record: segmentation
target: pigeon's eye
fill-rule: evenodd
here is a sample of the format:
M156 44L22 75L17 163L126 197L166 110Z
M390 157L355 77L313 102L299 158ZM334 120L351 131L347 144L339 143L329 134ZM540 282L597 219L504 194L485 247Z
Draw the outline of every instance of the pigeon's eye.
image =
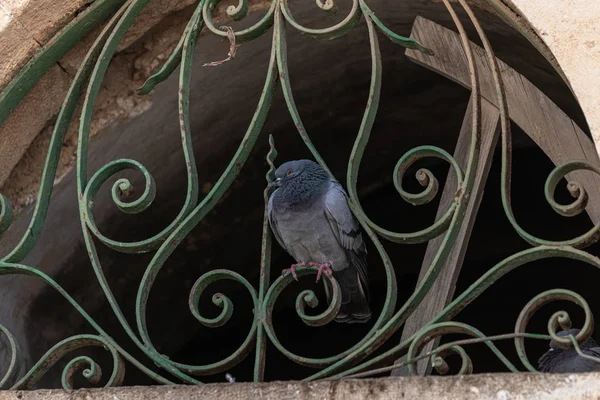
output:
M292 170L288 170L287 173L288 177L289 176L293 174L293 171Z

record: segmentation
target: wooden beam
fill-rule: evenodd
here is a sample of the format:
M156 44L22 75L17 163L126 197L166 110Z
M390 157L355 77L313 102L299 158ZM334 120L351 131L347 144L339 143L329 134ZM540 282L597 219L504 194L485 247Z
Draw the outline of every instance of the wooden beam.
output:
M553 102L529 81L502 61L498 60L499 67L505 87L510 119L520 127L546 154L557 166L569 160L586 159L594 165L600 166L600 160L593 141ZM407 50L406 55L412 61L444 76L471 90L468 64L457 33L422 17L416 17L411 36L433 51L435 56L428 56L413 50ZM586 210L593 224L600 222L600 177L593 173L577 171L567 175L567 179L581 183L588 193L589 201ZM493 82L492 73L487 60L484 49L471 42L471 46L478 71L482 97L497 106L497 94Z
M481 145L477 171L472 191L467 204L466 215L461 226L453 248L440 274L424 299L407 321L402 334L402 342L408 338L432 319L451 301L454 294L456 284L462 265L472 230L480 204L491 165L494 151L500 134L499 117L499 110L486 100L482 98L481 105L482 128ZM453 156L464 171L467 165L472 129L472 105L470 101ZM440 218L449 207L454 199L457 190L455 170L451 167L441 197L436 219ZM429 241L423 261L419 278L420 282L432 262L443 240L444 234L434 239ZM417 371L421 376L430 372L430 365L429 360L425 359L417 364ZM408 375L408 368L400 368L393 371L392 375ZM422 350L427 352L433 349L435 342L431 341Z

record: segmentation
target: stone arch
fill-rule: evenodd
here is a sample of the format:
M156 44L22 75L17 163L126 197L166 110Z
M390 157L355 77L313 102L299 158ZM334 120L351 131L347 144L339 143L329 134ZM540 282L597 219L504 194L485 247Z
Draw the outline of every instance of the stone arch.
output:
M179 33L182 27L181 22L189 17L190 11L189 5L193 2L178 2L162 1L155 4L145 12L147 19L142 19L121 47L121 52L112 67L110 79L113 84L107 84L105 101L101 105L102 109L97 114L95 130L102 131L95 144L99 154L103 152L112 156L123 154L125 146L135 147L135 137L140 138L143 130L150 130L158 120L149 117L148 111L155 112L161 109L153 108L158 102L164 109L172 111L175 103L167 98L166 89L156 93L152 103L134 98L133 92L136 85L149 75L152 65L164 60L164 56L168 47L174 45L177 34L169 35L164 33L175 32ZM42 81L34 90L38 90L38 97L33 93L24 99L19 110L15 110L15 123L10 130L13 136L9 140L13 142L16 131L22 136L29 132L30 138L23 140L22 153L29 147L31 155L47 144L42 141L36 143L34 138L44 129L60 105L66 89L66 83L76 69L83 50L89 45L93 32L84 44L72 50L52 68L52 72L44 77L46 84ZM57 239L54 245L58 248L66 248L70 250L64 254L53 254L42 251L34 255L37 262L43 264L48 264L48 270L58 275L63 271L51 270L50 261L60 258L62 263L72 263L78 265L82 262L80 257L82 249L75 246L71 248L70 241L76 239L69 237ZM213 106L208 108L207 115L194 121L197 125L212 124L213 134L219 129L224 129L228 127L221 119L223 114L221 108L226 105L217 101ZM251 74L236 78L230 81L226 78L231 77L236 68L232 65L224 65L222 74L218 83L227 85L232 90L237 90L241 99L244 95L244 91L239 89L252 78ZM13 176L19 177L19 163L21 163L21 171L27 172L27 168L36 162L37 158L24 159L20 157L12 157L10 162L3 170L11 169ZM223 150L224 154L231 150L234 140L215 141L209 138L200 138L200 145L210 145ZM207 60L222 58L224 47L214 40L207 56ZM23 193L23 189L26 185L14 188L14 197L24 205L24 214L31 210L27 208L27 193ZM217 164L223 161L224 156L220 159L207 152L203 152L205 163L201 166L208 170L213 163ZM57 191L55 195L64 202L64 207L72 207L74 203L68 193L66 188L64 192ZM579 84L575 90L582 104L582 99L586 90L593 90L593 85ZM36 116L36 123L28 123L28 131L14 129L25 120L27 116ZM209 79L198 82L198 92L202 88L200 84L209 85L207 89L217 92L218 85ZM249 182L255 183L262 182L262 175L264 171L260 171L246 176ZM71 164L72 158L66 157L63 167L65 188ZM248 53L257 60L264 54L260 48L248 46ZM29 335L39 329L39 322L25 327L21 327L23 332ZM159 152L153 152L148 148L139 148L134 151L141 154L144 150L148 150L148 157L160 158L163 154ZM37 355L42 347L54 340L54 336L50 335L40 342L38 348L32 352ZM322 107L310 107L310 111L322 119L326 119L326 114L320 114ZM78 219L65 223L72 232L77 232ZM18 310L26 310L35 300L23 298L23 306ZM54 29L67 22L69 18L61 19L57 17L54 22ZM264 9L264 4L258 1L252 3L255 11L259 12ZM292 153L294 143L283 144L282 150ZM559 59L559 67L570 80L569 69L562 64ZM47 113L36 112L40 105L49 106ZM332 75L338 73L343 74L343 69L339 66L331 70ZM172 91L175 87L174 82L165 82L165 87ZM35 304L38 306L48 300L40 295ZM54 223L61 224L63 220L58 212L55 216ZM107 208L102 212L107 220L113 211ZM279 121L270 129L275 130L280 126L285 126L284 122ZM125 296L126 286L124 283L118 290ZM256 159L252 165L258 168L263 161ZM206 177L207 182L214 182L215 174ZM173 177L166 173L161 177L165 181ZM371 176L375 176L379 172L375 168L370 171ZM111 227L113 233L119 234L117 225ZM252 87L260 86L260 79L256 79ZM313 68L318 67L318 60L309 64ZM533 41L541 49L545 43ZM92 308L99 305L92 300L89 304ZM8 238L5 242L9 248L13 243ZM130 132L138 136L127 136L122 132ZM34 284L33 291L40 290L40 294L42 289ZM83 1L76 9L83 11ZM81 290L80 295L84 301L85 290ZM223 237L225 233L216 231L216 235ZM79 279L88 279L88 275L81 275ZM253 77L262 77L262 70ZM65 83L57 88L56 81ZM17 68L13 68L7 76L13 74ZM80 320L75 319L74 326L80 324ZM311 90L311 86L304 84L307 91ZM140 232L149 227L139 226ZM164 104L157 100L164 96ZM25 5L22 10L30 10L29 6ZM240 101L238 107L243 108L244 104ZM338 132L334 138L340 137L342 133ZM593 135L594 130L590 122L590 129ZM72 15L76 12L70 11L66 15ZM46 43L41 39L37 45ZM297 50L296 56L300 57L300 50ZM41 310L36 316L42 318ZM39 3L32 2L26 4L36 3L36 7L40 7ZM21 21L18 24L26 26L25 22ZM144 122L144 118L148 118L151 122ZM579 110L571 110L575 115ZM585 118L580 118L580 122L585 122ZM8 119L5 127L10 127ZM188 247L193 248L194 244L190 243ZM567 108L576 106L566 104ZM103 163L98 159L96 165ZM167 207L176 207L172 203ZM116 148L115 143L123 148ZM6 312L14 313L14 309ZM586 118L590 121L587 111ZM302 86L302 80L297 83ZM72 269L68 273L75 273ZM146 39L140 42L141 37ZM264 142L262 149L266 148ZM190 279L196 274L191 274ZM169 340L164 340L167 345ZM232 114L226 114L229 118ZM47 40L52 36L48 35ZM149 50L143 47L148 46Z

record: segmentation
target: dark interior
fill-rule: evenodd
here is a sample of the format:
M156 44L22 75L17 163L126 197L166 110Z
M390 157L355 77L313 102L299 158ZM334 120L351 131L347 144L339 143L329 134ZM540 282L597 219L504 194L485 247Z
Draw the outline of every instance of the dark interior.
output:
M264 128L239 176L213 211L192 231L165 264L149 297L148 330L159 351L182 363L201 365L221 360L235 350L248 334L253 316L250 297L241 285L227 281L214 284L202 298L200 308L206 317L215 317L220 310L209 301L215 291L228 295L236 306L231 322L220 328L206 329L193 318L186 303L193 283L205 272L221 268L236 271L258 287L268 135L273 135L279 156L275 162L310 157L293 124L279 87ZM425 144L438 145L452 154L467 106L469 91L441 76L409 61L401 48L379 34L383 63L383 86L378 116L361 166L358 187L363 207L372 220L391 230L410 232L432 224L440 198L418 208L404 202L396 192L391 178L396 161L409 149ZM307 131L333 172L344 185L348 159L367 99L371 65L366 25L363 19L348 35L333 41L317 41L288 27L288 60L294 96ZM155 176L158 194L152 206L141 215L123 215L111 201L109 181L95 200L96 221L102 233L116 240L139 240L162 230L175 218L183 203L187 184L178 128L177 72L156 89L151 111L108 129L92 141L88 162L91 173L110 161L124 157L137 159ZM258 39L242 45L235 60L214 68L202 68L202 63L223 58L228 44L209 35L199 41L191 93L191 120L201 191L208 192L232 157L252 117L264 81L271 40L271 30ZM82 237L75 188L75 171L71 172L55 189L44 229L36 246L23 263L39 268L57 280L114 339L147 366L159 370L134 346L115 317L92 270ZM584 296L596 312L599 296L593 284L599 273L575 262L554 259L524 265L497 282L454 319L473 325L488 335L512 332L521 307L541 291L557 287L572 289ZM21 342L25 371L52 346L70 335L95 332L59 294L30 277L4 276L0 278L0 319ZM518 222L531 233L547 239L562 239L582 234L592 225L586 214L567 219L556 214L544 199L543 185L554 165L529 137L513 125L513 205ZM499 261L529 246L511 227L502 208L500 194L500 154L497 150L456 292L460 293ZM335 355L360 340L372 326L332 324L319 328L306 327L299 319L294 308L296 295L303 289L314 288L322 302L315 312L324 309L322 288L310 276L288 287L274 309L274 324L279 338L290 351L306 356ZM573 95L545 59L520 35L490 13L477 11L498 56L530 80L587 132L586 121ZM130 255L117 253L96 242L104 272L123 313L135 329L135 303L139 282L154 253ZM372 1L372 8L392 30L407 37L417 14L454 29L447 12L441 3L426 1ZM398 277L398 308L415 287L426 245L401 245L383 241ZM267 349L266 380L303 379L316 371L293 363L271 345ZM312 27L329 26L345 17L350 1L340 5L337 16L321 12L312 2L292 2L295 18ZM369 260L373 311L382 309L386 285L383 266L371 242ZM498 359L481 344L467 347L477 373L506 371ZM558 309L571 310L575 327L582 324L580 309L557 303L537 314L528 331L545 333L548 317ZM421 188L413 177L416 169L427 165L443 185L449 167L439 161L423 160L409 173L405 188L416 193ZM32 213L29 209L0 240L0 254L7 254L25 229ZM253 380L254 352L229 372L239 381ZM293 261L274 243L271 280ZM124 385L148 385L154 382L128 363ZM64 358L40 383L40 387L58 387ZM111 368L104 350L88 349L80 354L94 355L105 370L105 380ZM547 343L528 340L528 353L533 362L547 347ZM497 345L520 368L512 340ZM225 382L225 372L198 378L206 382ZM378 353L400 342L401 330L379 349ZM0 375L8 353L2 337L0 347ZM571 199L563 183L556 199L565 203ZM135 183L141 183L140 175L125 173ZM475 32L463 17L472 41ZM587 250L599 255L597 244ZM242 25L258 17L252 13Z

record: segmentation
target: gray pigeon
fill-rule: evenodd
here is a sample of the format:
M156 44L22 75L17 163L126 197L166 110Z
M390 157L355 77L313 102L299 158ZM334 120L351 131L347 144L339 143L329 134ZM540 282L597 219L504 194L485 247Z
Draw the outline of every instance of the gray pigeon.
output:
M576 373L600 371L600 362L584 358L579 355L575 349L560 349L553 339L550 343L550 348L538 361L538 369L540 372L559 373ZM600 346L591 338L580 347L581 351L587 355L600 358ZM578 329L572 329L558 332L557 335L563 337L571 334L575 336L581 331Z
M368 301L368 281L366 257L367 253L359 225L349 208L346 192L338 182L330 178L326 171L315 162L308 160L297 160L284 163L275 171L276 179L271 185L278 188L271 195L268 205L268 215L271 228L277 241L298 262L282 272L290 272L296 280L295 268L299 266L315 266L319 268L317 282L323 271L334 276L341 288L342 305L334 321L348 323L364 323L370 319L371 313ZM331 289L329 282L325 281L326 292L329 304Z

